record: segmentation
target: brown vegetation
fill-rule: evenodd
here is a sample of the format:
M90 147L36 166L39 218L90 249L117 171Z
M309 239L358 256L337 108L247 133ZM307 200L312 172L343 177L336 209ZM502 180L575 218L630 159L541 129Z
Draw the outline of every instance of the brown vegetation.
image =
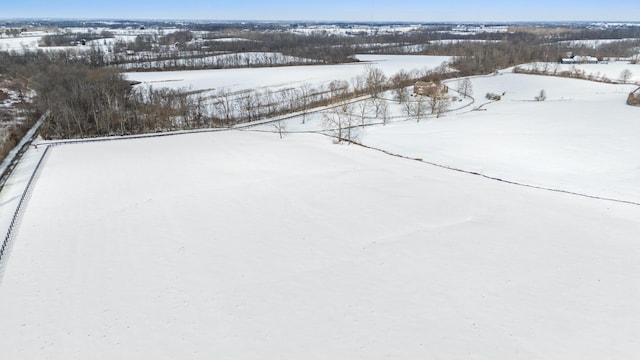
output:
M549 63L545 63L543 67L539 68L538 67L528 68L518 66L514 67L513 72L518 73L537 75L554 76L560 77L581 79L586 80L607 83L612 83L612 80L604 75L587 74L584 70L574 67L570 70L566 70L562 71L558 70L557 66L550 66Z
M627 101L627 104L633 106L640 106L640 88L629 94Z
M27 52L19 54L0 53L0 73L6 73L38 92L29 117L33 118L47 110L51 111L50 119L42 129L44 137L57 138L105 136L232 125L296 111L305 116L312 107L338 103L342 113L334 115L342 125L345 118L350 125L353 111L346 103L352 98L365 95L370 96L377 116L387 111L376 98L381 91L393 90L400 103L406 103L408 98L406 88L416 81L439 82L452 77L491 73L498 69L534 61L555 61L568 50L580 55L588 50L562 44L557 41L590 38L638 38L640 29L609 29L600 31L570 27L541 28L525 26L511 28L509 33L481 33L464 36L446 33L452 27L445 25L434 26L408 33L377 34L354 33L338 37L321 34L300 35L281 30L281 24L250 24L251 31L241 25L194 24L190 29L165 35L141 35L132 43L117 44L110 55L96 47L86 52ZM232 93L224 89L208 95L171 90L136 87L124 80L114 65L126 67L130 64L162 61L159 67L167 69L256 66L277 66L282 55L311 59L321 64L355 61L352 56L357 53L405 53L418 44L421 54L454 56L454 72L444 66L432 71L400 72L389 77L373 66L351 82L337 81L318 87L306 86L273 91L269 89ZM108 31L101 34L66 35L45 37L43 42L52 45L113 36ZM426 98L423 104L411 104L406 106L418 120L425 114L423 107L439 116L446 104L427 103ZM606 45L607 53L624 56L629 48L629 42L615 42ZM262 62L252 63L246 60L245 53L269 53ZM591 76L575 71L553 75L587 78ZM219 63L206 60L217 54L231 54ZM468 97L473 91L461 82L457 89ZM472 40L476 42L436 42L444 38ZM367 109L360 108L358 118L363 126ZM630 103L636 102L638 97L630 95ZM597 81L610 81L603 77ZM515 71L526 71L517 67ZM233 40L218 41L222 38Z

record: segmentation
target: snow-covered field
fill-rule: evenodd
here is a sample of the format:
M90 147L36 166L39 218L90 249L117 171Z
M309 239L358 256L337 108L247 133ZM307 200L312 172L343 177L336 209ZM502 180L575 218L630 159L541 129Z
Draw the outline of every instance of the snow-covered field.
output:
M38 44L42 37L43 36L31 36L29 37L12 37L0 38L0 51L20 51L24 49L34 49L38 47Z
M478 172L489 176L530 185L628 201L640 202L640 142L640 108L625 105L627 94L638 86L631 85L607 84L582 80L501 72L499 76L484 76L471 78L475 102L467 107L468 100L452 104L450 112L438 119L431 117L418 123L407 116L403 106L390 100L389 112L393 122L389 125L369 127L364 130L357 129L359 141L373 147L455 168ZM292 119L287 127L291 131L315 131L323 129L323 113L308 115L303 126L300 119ZM615 73L622 67L622 63L596 64L603 73ZM486 93L504 94L500 102L491 102L484 98ZM543 89L548 99L541 102L533 100ZM449 80L450 89L457 89L457 80ZM271 125L263 125L258 129L271 130ZM385 98L392 99L392 94L385 94Z
M224 88L233 91L269 87L293 86L308 83L315 86L326 84L334 80L342 80L349 81L357 76L364 74L367 66L371 65L383 71L387 76L391 76L403 69L407 71L432 69L452 59L446 56L394 55L357 55L362 62L339 65L306 66L263 68L252 68L213 70L179 71L145 72L140 73L136 72L125 73L126 79L143 82L142 86L164 87L175 89L207 90Z
M637 275L640 271L640 207L512 186L411 161L354 146L338 146L322 135L290 135L281 140L274 134L231 131L54 147L34 190L0 289L0 344L7 359L132 359L137 358L332 359L438 358L523 359L543 358L573 359L632 358L640 351L640 289Z
M109 50L115 43L116 41L133 42L138 35L160 35L169 34L180 30L176 28L150 29L138 29L124 28L120 29L104 28L65 28L63 32L57 31L49 32L41 31L23 32L21 36L13 37L4 36L0 37L0 51L44 50L47 51L56 51L71 50L86 51L92 48L92 46L99 46L105 51ZM106 38L87 42L90 46L83 47L69 46L39 47L39 43L45 35L53 35L65 33L86 33L99 34L104 31L113 34L114 38Z
M487 102L484 96L487 92L505 94L502 100L483 106L484 111L471 111L471 107L438 119L430 119L416 123L403 123L367 129L361 136L361 141L393 152L467 170L477 171L487 175L528 184L626 200L640 202L640 137L640 108L625 105L627 95L636 86L607 84L572 79L507 73L499 76L480 77L471 79L476 100L475 107ZM544 89L548 99L540 103L532 99Z
M630 82L638 82L640 85L640 65L636 64L632 64L628 61L612 61L607 63L593 64L570 64L550 63L538 62L521 65L522 68L529 69L533 69L550 73L558 73L567 71L572 72L579 71L585 75L593 77L595 79L600 79L604 77L613 81L621 81L621 73L625 70L629 70L631 73L631 77L627 80Z
M630 359L640 352L640 206L513 185L389 155L354 145L337 145L321 134L288 134L282 140L274 133L232 130L216 132L52 147L27 207L0 289L0 346L8 359L142 358L325 359ZM640 203L640 109L625 105L626 96L635 86L502 72L498 75L471 78L475 102L468 98L442 117L411 121L387 92L391 123L358 129L359 142L385 151L521 183ZM351 79L364 71L362 64L353 65L131 74L148 85L202 90L225 87L233 90ZM399 70L438 66L444 59L425 57L376 57L369 58L389 76ZM288 131L322 130L323 114L309 114L304 125L299 117L288 120ZM42 150L30 149L11 189L15 189ZM0 202L13 206L16 194L2 192ZM502 101L489 103L483 96L489 92L503 95ZM600 64L602 71L620 72L613 64ZM269 131L273 127L267 123L252 130ZM546 101L532 101L544 89Z
M633 38L625 38L623 39L590 39L578 40L560 41L556 44L561 44L573 47L581 47L596 48L602 45L604 45L619 42L637 41L639 39Z

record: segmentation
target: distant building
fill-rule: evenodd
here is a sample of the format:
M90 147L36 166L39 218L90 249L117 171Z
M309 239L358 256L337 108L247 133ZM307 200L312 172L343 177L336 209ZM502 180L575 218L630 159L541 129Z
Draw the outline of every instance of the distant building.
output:
M561 62L564 64L595 64L599 63L599 61L596 57L588 56L579 56L575 56L566 58L563 58Z
M419 81L414 84L414 94L427 96L431 96L439 92L439 93L443 94L448 93L448 86L440 83L432 82Z

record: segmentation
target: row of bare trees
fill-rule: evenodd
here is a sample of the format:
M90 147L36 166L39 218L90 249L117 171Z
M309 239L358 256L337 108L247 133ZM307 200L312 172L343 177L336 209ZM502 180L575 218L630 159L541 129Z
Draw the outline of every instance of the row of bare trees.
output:
M280 53L271 53L267 52L251 53L218 54L206 56L187 56L184 51L174 49L156 53L147 52L128 55L118 54L107 57L106 61L120 68L131 71L185 70L190 69L221 69L251 67L267 67L316 64L319 63L312 59L298 58L284 55Z
M92 137L234 125L244 122L296 112L300 114L303 123L312 107L338 105L334 108L342 110L341 114L336 113L336 120L351 127L358 124L363 126L368 118L375 117L387 121L388 117L387 104L379 98L379 94L388 90L405 88L417 79L432 81L451 77L452 73L443 66L435 70L401 71L388 78L380 69L373 66L366 66L365 71L350 81L338 80L315 86L305 83L292 87L234 92L226 88L203 93L132 86L116 69L96 66L81 58L77 58L65 53L49 53L35 52L12 56L0 53L7 61L0 64L0 71L12 72L18 77L22 77L38 94L33 105L36 115L50 109L50 120L42 129L43 136L50 138ZM403 101L408 98L407 90L397 90L398 100ZM366 96L370 100L352 105L352 99ZM438 107L432 105L432 113L437 113ZM422 109L411 111L421 116Z
M314 87L305 82L299 86L276 89L261 89L236 92L225 89L204 93L158 88L132 87L116 70L109 68L94 68L80 64L53 63L48 65L32 81L38 94L35 105L40 112L51 110L50 120L42 130L44 137L55 138L84 137L131 134L150 132L223 126L229 126L270 116L299 112L304 122L310 109L366 93L374 88L385 88L381 81L385 76L376 69L370 69L368 75L370 79L361 83L354 82L354 87L347 81L333 81L323 86Z
M393 89L398 101L405 104L407 115L413 117L418 121L429 114L439 117L450 105L450 98L443 92L439 91L427 97L410 98L407 86L415 82L416 78L433 81L441 88L440 80L454 75L443 66L435 70L409 73L402 71L389 78L378 68L371 66L365 67L365 71L350 81L338 80L315 86L305 83L292 87L232 91L224 88L206 92L192 92L162 88L133 87L111 68L91 68L87 66L65 66L57 64L48 67L37 84L39 110L51 109L51 120L43 130L46 137L59 138L115 135L228 126L286 114L298 113L303 124L311 109L323 106L333 108L325 118L325 123L331 123L338 131L338 138L351 139L350 129L356 126L365 126L369 119L374 118L386 123L389 117L387 101L379 97L382 92ZM469 85L460 85L466 94L470 93ZM341 129L347 129L344 135Z

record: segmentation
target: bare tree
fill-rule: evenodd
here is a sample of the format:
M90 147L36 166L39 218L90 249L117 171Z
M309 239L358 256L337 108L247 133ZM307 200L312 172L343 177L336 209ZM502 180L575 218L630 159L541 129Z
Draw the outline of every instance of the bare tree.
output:
M473 95L473 89L471 81L468 77L458 81L458 92L465 97L468 97Z
M323 125L325 129L332 132L336 138L336 143L347 142L354 140L354 134L352 130L353 126L352 104L347 101L342 101L340 105L323 114Z
M302 110L302 124L305 124L306 116L309 110L309 109L311 103L311 99L312 87L307 81L300 86L299 91L299 103Z
M425 116L426 112L426 106L425 97L418 95L419 96L415 97L415 101L408 101L409 105L410 112L410 116L414 117L418 123Z
M619 77L625 85L633 75L631 71L629 69L626 69L622 70L619 76Z
M544 89L542 89L538 95L535 98L536 101L542 101L546 100L546 93Z
M379 93L384 90L384 86L386 82L386 77L383 71L378 68L374 67L370 65L365 66L366 77L365 84L367 92L374 98L377 98Z
M274 128L279 135L279 136L281 140L283 138L287 128L286 120L285 122L282 118L277 118L279 119L272 123L272 124Z
M428 98L428 102L431 113L432 114L436 115L436 117L440 117L443 112L450 106L451 100L447 94L447 88L438 81L435 81L433 86L429 92Z
M380 116L382 109L383 106L387 106L387 111L388 109L388 105L386 100L385 99L377 98L376 99L372 99L371 103L373 106L375 112L374 116L376 117Z
M275 98L274 91L269 88L267 88L263 94L263 99L264 105L266 108L267 114L275 114L277 110L277 102Z
M296 89L290 88L286 88L288 89L284 89L280 92L280 96L282 100L285 104L287 104L289 112L290 111L295 111L298 105L298 98L299 100L298 92Z
M378 117L382 118L383 124L385 126L389 118L389 107L388 103L384 100L380 99L376 99L376 104L378 104L376 107L376 117Z
M249 91L244 94L235 98L237 107L244 118L248 121L256 120L257 115L257 111L260 106L260 98L255 91Z
M356 105L357 113L360 119L361 127L364 128L367 116L369 115L370 109L372 102L369 100L365 100L363 101L359 101Z
M329 89L332 99L337 100L344 100L349 92L349 83L343 80L334 80L329 83Z
M393 92L398 100L402 103L405 101L408 94L406 87L410 85L413 81L411 75L404 70L400 70L395 74L391 77L390 81Z
M216 92L215 97L217 101L214 105L218 112L220 114L224 124L228 126L234 121L235 115L235 109L232 94L226 89L221 89Z
M358 94L364 92L366 88L366 82L367 78L366 73L364 74L358 75L351 79L351 85L354 92L354 93Z
M444 112L448 109L451 104L451 100L448 96L444 96L442 97L441 97L436 106L436 118L439 118L442 114Z

